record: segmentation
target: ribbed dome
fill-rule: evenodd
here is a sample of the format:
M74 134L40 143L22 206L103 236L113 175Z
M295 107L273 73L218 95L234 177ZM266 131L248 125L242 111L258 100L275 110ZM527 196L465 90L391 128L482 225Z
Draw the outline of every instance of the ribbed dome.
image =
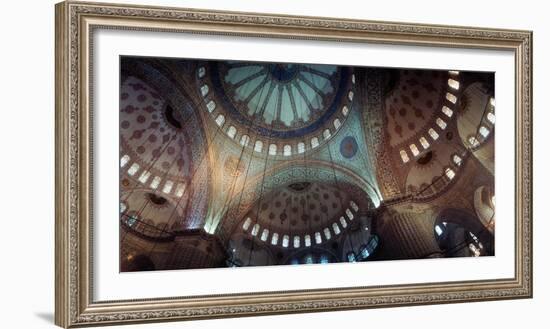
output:
M288 128L300 128L312 123L324 112L335 91L333 83L338 68L334 66L284 64L272 64L236 63L234 67L230 65L224 80L227 88L242 114L249 117L255 122L268 128L272 127L281 129Z
M234 123L251 130L255 134L269 138L281 138L285 139L310 135L328 126L332 126L332 120L341 116L340 123L345 119L345 115L341 115L340 110L352 100L353 93L349 94L352 89L352 76L351 69L332 65L255 63L251 62L229 62L212 63L209 67L211 85L214 92L213 97L218 98L217 105L222 105L227 112L225 116Z

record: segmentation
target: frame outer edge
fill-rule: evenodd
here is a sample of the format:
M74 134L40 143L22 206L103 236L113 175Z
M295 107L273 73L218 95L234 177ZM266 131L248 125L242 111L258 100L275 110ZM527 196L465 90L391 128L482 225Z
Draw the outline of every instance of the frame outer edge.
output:
M55 141L56 173L55 282L55 324L64 328L97 325L156 322L171 320L196 320L208 318L294 313L431 304L533 297L532 269L532 32L475 28L470 32L467 27L453 27L384 22L353 21L330 18L301 17L248 13L203 11L194 9L147 7L68 1L56 4L55 10L56 124ZM517 210L519 231L529 236L519 235L520 245L516 263L516 277L509 285L503 285L488 291L474 285L472 290L425 292L404 291L392 296L362 296L333 299L313 300L306 295L305 300L285 301L270 300L250 305L240 305L230 300L229 304L185 306L181 301L153 307L154 302L142 301L145 307L140 309L133 300L118 306L114 303L95 305L89 300L88 249L86 234L89 229L87 206L88 177L79 177L90 168L85 164L90 158L86 132L91 128L87 110L87 93L87 70L86 53L81 51L81 46L86 48L81 17L123 17L129 21L139 17L160 19L165 18L167 23L183 21L195 24L216 23L218 28L227 29L227 34L256 34L287 38L293 36L280 29L290 24L294 28L313 32L300 34L300 38L308 39L318 33L321 39L334 39L344 33L349 40L362 39L380 43L402 43L452 46L478 48L488 47L514 49L516 56L516 82L522 85L515 87L521 102L516 101L520 119L515 126L520 130L516 136L516 161L520 162L516 174L528 182L517 182L516 191L522 199ZM370 33L369 38L360 36L364 33ZM494 44L483 44L492 39Z
M525 44L526 43L528 47L528 53L526 57L524 70L528 71L527 76L523 86L529 90L523 93L527 106L528 118L523 120L529 127L525 129L529 136L528 140L529 144L526 151L527 153L527 159L529 168L527 170L525 180L528 184L527 191L525 192L529 200L527 205L525 207L529 213L526 217L529 222L528 224L529 236L528 247L529 249L527 254L529 258L526 270L529 279L528 288L528 298L533 298L534 290L534 275L533 266L534 262L533 241L533 222L534 218L533 213L533 186L534 182L533 175L533 134L534 124L533 97L533 74L534 70L533 53L533 44L534 34L532 30L527 33Z
M69 317L70 298L69 293L69 237L68 233L70 196L68 187L69 169L69 133L68 78L68 16L66 3L56 3L55 8L55 311L54 321L57 326L67 328L70 322Z

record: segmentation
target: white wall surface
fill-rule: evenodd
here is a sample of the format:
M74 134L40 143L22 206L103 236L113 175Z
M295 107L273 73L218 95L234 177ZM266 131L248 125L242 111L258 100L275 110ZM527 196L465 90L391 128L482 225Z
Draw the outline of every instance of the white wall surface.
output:
M1 155L0 174L0 250L2 254L0 277L0 299L1 307L0 328L53 328L54 286L54 46L54 1L46 0L4 2L0 14L0 34L1 38L0 63L0 149ZM547 17L548 10L544 2L527 0L518 2L460 0L452 2L432 1L313 1L298 0L254 1L237 0L227 1L204 0L182 1L134 1L128 2L188 7L290 14L358 18L363 19L494 27L534 30L534 107L535 129L534 184L535 220L534 233L534 263L535 299L336 312L157 324L128 326L124 328L295 328L300 326L318 328L350 326L367 327L422 327L426 328L509 327L543 328L550 302L550 265L544 256L550 248L550 239L544 237L550 227L549 220L540 212L545 201L544 185L548 181L546 148L543 144L549 140L550 130L543 126L550 118L544 100L550 84L543 72L550 72L550 24Z

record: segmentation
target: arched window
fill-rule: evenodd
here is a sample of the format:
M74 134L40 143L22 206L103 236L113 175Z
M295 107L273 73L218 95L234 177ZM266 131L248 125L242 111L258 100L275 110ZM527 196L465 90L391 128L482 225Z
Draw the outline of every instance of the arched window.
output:
M313 256L311 255L307 255L304 260L304 263L307 264L313 264L314 262Z
M275 144L270 144L268 150L270 155L276 155L277 153L277 145Z
M462 159L459 155L455 154L453 156L453 161L455 165L460 166L462 163Z
M201 78L205 76L206 71L205 67L199 67L198 72L198 77Z
M329 229L330 228L324 228L323 232L326 239L329 240L331 239L331 233Z
M255 143L254 150L256 152L262 152L263 146L263 142L259 140L258 139Z
M352 252L348 252L346 256L348 261L349 262L354 263L356 262L356 258L354 253Z
M311 245L311 239L310 235L305 235L304 238L304 243L306 247L310 247Z
M179 183L177 186L176 191L175 193L177 197L182 197L184 193L185 189L185 184L183 183Z
M350 205L355 212L357 212L359 209L358 205L352 200L350 200Z
M437 236L441 236L443 234L443 230L440 225L436 224L438 225L435 225L434 230L435 228L435 234L436 232Z
M495 114L491 112L490 111L487 115L487 118L490 123L493 124L495 123L495 118L496 120Z
M300 246L300 236L294 236L293 241L293 247L295 248L299 248Z
M348 207L345 212L347 216L350 221L354 219L354 216L350 209Z
M360 249L359 256L360 254L360 259L363 260L367 259L370 255L370 252L368 247L366 246L362 246Z
M489 130L488 128L484 126L480 126L479 131L479 132L485 139L489 134Z
M444 122L441 118L437 118L436 120L436 124L443 130L445 129L447 125L445 121Z
M173 181L169 180L168 179L165 183L165 184L162 191L167 194L169 194L171 191L173 187Z
M419 155L419 151L416 145L411 143L409 147L414 156L418 156Z
M446 168L445 170L445 174L451 181L455 176L455 171L450 168Z
M421 137L420 137L419 141L425 150L426 149L430 146L430 145L426 138L423 136Z
M474 136L472 136L468 138L468 141L472 147L476 147L480 145L480 143L476 137Z
M349 108L347 106L343 106L342 110L342 114L345 116L347 116L349 112Z
M446 99L452 103L456 103L457 99L458 98L454 95L450 93L446 93Z
M283 155L286 156L290 156L292 154L291 145L284 145L283 150Z
M228 130L227 131L227 135L231 138L233 139L235 136L237 132L236 128L234 126L230 126Z
M477 257L479 257L481 254L481 249L483 249L483 245L482 243L476 235L471 232L468 232L470 237L473 241L469 244L469 248L472 253L472 256Z
M341 126L341 122L340 119L336 118L333 122L334 128L337 129Z
M347 223L344 217L342 215L339 220L340 220L340 223L344 229L345 228L347 227Z
M207 104L207 108L208 112L212 113L215 109L216 107L216 103L212 100L210 100Z
M131 214L133 215L128 216L126 220L126 224L131 227L137 222L139 218L138 217L136 214Z
M240 143L241 145L246 147L247 146L248 146L250 139L251 138L247 135L242 135L241 140L240 138Z
M262 232L260 239L263 241L266 241L268 237L269 233L269 230L268 229L264 229Z
M242 226L243 230L247 231L251 224L251 218L249 217L248 216Z
M120 167L122 168L129 162L130 158L130 156L129 155L125 155L121 157L120 162Z
M141 183L145 184L149 178L151 174L149 171L145 170L141 173L141 174L138 179Z
M332 226L334 233L337 235L341 233L339 226L338 227L337 223L333 223Z
M160 176L155 176L150 185L151 188L154 189L158 188L158 186L159 186L162 179Z
M450 118L453 114L453 110L452 110L448 107L447 106L443 106L442 108L442 112L447 116Z
M373 235L370 240L368 245L371 251L371 253L376 249L379 243L379 236L377 235Z
M457 80L451 79L448 80L448 85L452 88L456 90L458 90L460 86L460 84Z
M404 163L410 162L408 161L410 160L408 156L408 155L405 150L400 150L400 155L403 162Z
M277 245L279 236L278 233L277 234L276 232L272 234L271 243L273 245Z
M289 236L287 235L285 235L283 236L282 245L285 249L286 248L289 246Z
M319 259L319 263L322 264L327 264L329 263L329 259L328 256L324 255L321 255Z
M432 128L431 127L428 131L429 134L433 140L437 140L439 136L439 134Z
M255 224L252 229L251 234L252 236L256 236L258 233L260 229L260 225L259 224Z
M207 95L209 91L209 89L208 85L204 84L200 89L201 90L201 94L203 97Z
M303 142L299 142L297 145L297 150L299 154L301 154L305 152L305 143Z
M225 121L225 119L224 115L220 114L216 117L215 121L218 126L222 127Z
M128 170L129 171L127 171L130 176L132 176L136 174L140 167L141 166L137 163L133 163Z
M495 105L495 100L492 96L490 99L490 104L494 109Z
M481 255L481 251L480 248L476 247L475 244L471 243L469 245L469 249L471 252L472 256L477 257L479 257Z
M328 128L323 131L323 135L324 139L326 139L330 138L331 134L330 130Z
M348 99L351 101L352 101L354 96L354 92L353 91L349 91L348 95Z
M315 235L315 240L316 244L320 244L322 243L322 239L321 234L320 232L316 232Z
M366 260L367 258L371 256L376 249L378 245L379 239L377 235L372 235L366 245L362 245L359 249L359 253L358 258L361 261Z
M127 208L126 204L124 202L120 202L120 208L119 206L120 212L120 213L124 213L124 212Z
M313 137L311 140L311 147L314 148L318 147L319 145L319 141L317 137Z

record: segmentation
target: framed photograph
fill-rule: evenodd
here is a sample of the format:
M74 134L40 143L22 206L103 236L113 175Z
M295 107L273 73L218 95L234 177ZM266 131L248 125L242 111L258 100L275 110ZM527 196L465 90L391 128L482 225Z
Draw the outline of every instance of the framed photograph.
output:
M245 13L66 1L56 5L56 324L63 327L197 319L524 298L532 297L532 32L525 31Z

